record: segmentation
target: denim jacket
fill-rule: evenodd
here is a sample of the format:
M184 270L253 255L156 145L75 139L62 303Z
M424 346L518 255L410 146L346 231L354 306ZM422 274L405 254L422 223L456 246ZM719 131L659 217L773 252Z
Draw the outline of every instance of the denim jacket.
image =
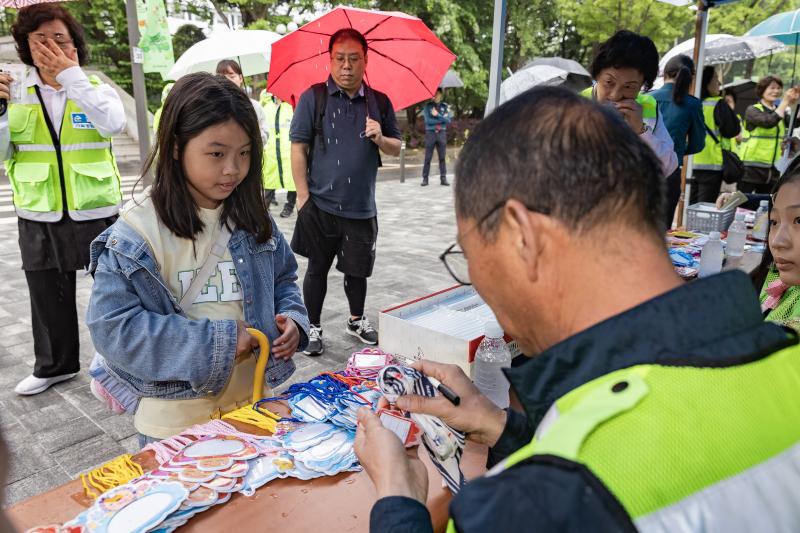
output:
M103 357L100 363L112 375L126 384L139 396L179 399L190 399L218 393L227 384L233 368L237 341L237 325L235 320L194 320L187 317L161 277L157 263L147 242L124 220L120 219L91 243L89 272L94 275L94 284L87 312L87 323L95 348ZM297 263L288 243L273 222L271 239L258 245L250 233L237 230L232 235L228 245L243 293L244 318L247 323L265 333L272 343L280 334L275 323L275 315L281 313L294 320L300 331L300 351L307 345L309 321L297 284ZM270 356L265 380L273 387L280 385L295 371L294 361L279 361Z

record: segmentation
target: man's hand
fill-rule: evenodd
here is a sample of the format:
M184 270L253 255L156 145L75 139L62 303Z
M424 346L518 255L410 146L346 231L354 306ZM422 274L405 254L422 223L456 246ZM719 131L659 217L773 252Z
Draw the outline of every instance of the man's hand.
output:
M800 88L794 87L786 91L784 98L787 102L788 105L792 105L797 102L800 97Z
M309 199L311 195L307 193L302 195L298 192L297 194L296 203L298 211L299 212Z
M507 416L506 412L498 407L481 393L458 366L442 364L424 360L415 362L412 367L436 379L454 391L460 398L460 403L457 407L443 396L430 398L414 395L399 396L396 406L405 411L431 415L437 417L455 429L464 432L470 440L489 446L494 446L504 429Z
M245 359L251 355L253 349L259 346L257 340L245 329L250 326L243 321L237 319L237 341L235 362L239 362Z
M417 449L406 450L398 437L382 425L378 416L371 412L369 408L363 407L358 412L358 424L354 446L355 453L375 486L378 498L393 496L403 496L417 500L424 505L427 499L428 485L427 469L417 455Z
M439 116L439 112L437 111L436 107L432 107L431 110L431 115L435 117L437 117Z
M642 134L643 126L643 108L639 103L632 99L625 99L614 103L617 109L634 132L638 135Z
M371 139L374 143L380 147L383 139L381 125L379 122L374 120L367 117L366 121L365 136Z
M51 39L47 39L46 43L42 43L33 39L29 41L32 56L35 66L53 78L55 78L62 72L67 69L75 66L79 66L76 57L77 52L74 48L70 50L68 55Z
M4 99L10 102L10 84L14 81L11 75L3 72L0 76L0 99Z
M279 337L275 339L272 345L272 354L279 359L290 359L296 353L300 340L300 334L296 324L292 319L278 313L275 318L276 325L281 334Z

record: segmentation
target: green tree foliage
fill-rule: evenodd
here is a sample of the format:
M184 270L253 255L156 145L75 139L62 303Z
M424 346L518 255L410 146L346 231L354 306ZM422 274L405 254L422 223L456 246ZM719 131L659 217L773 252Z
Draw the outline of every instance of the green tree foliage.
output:
M192 24L186 24L178 28L178 29L172 37L173 49L176 60L187 50L193 45L202 40L206 37L202 30L198 27Z

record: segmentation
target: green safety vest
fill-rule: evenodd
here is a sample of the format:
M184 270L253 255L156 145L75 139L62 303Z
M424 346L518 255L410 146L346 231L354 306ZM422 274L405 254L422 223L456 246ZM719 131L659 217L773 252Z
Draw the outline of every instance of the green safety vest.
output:
M14 155L4 163L11 184L15 209L20 218L45 222L61 221L65 209L62 198L62 183L65 188L68 215L72 220L83 221L109 217L118 213L122 198L119 173L111 147L111 139L101 135L74 101L67 100L60 132L60 146L54 143L45 119L45 112L36 94L34 87L30 87L22 102L8 105L10 140L14 147ZM95 87L103 82L93 76L89 79Z
M721 136L714 119L714 110L721 97L709 97L702 101L704 121L707 128L713 132L719 142L719 144L707 133L705 139L705 145L703 150L693 156L693 168L700 170L710 170L721 171L723 166L722 149L730 150L731 146L731 140Z
M658 105L656 99L649 95L639 93L635 100L643 108L643 119L657 120L658 114ZM594 87L590 87L580 92L581 96L595 100Z
M264 147L263 184L265 189L285 189L289 191L295 191L296 189L292 175L291 166L291 143L289 139L289 133L293 115L293 107L284 101L279 105L273 102L270 97L262 105L269 128L269 138Z
M758 127L748 132L748 137L742 146L741 153L741 158L745 165L754 167L771 168L780 155L780 148L781 142L785 134L785 127L782 119L777 126L770 128L766 128ZM762 111L767 110L763 104L758 103L753 106Z
M800 409L800 346L792 346L758 359L727 367L639 365L607 374L569 392L553 404L532 442L506 458L485 475L493 476L535 456L554 456L586 466L620 503L639 531L794 531L800 522ZM452 519L448 531L457 531Z

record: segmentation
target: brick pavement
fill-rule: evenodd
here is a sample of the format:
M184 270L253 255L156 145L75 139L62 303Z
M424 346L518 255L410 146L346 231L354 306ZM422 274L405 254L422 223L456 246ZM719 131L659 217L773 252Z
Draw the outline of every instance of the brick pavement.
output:
M12 393L15 384L32 371L33 360L29 301L24 275L20 268L16 226L13 216L0 220L0 277L5 288L0 294L0 427L10 447L10 469L5 503L10 504L47 490L122 453L133 452L138 448L136 434L130 416L111 415L90 394L87 370L93 351L88 331L82 321L91 290L91 278L78 275L77 296L81 326L81 362L83 370L74 380L56 385L38 396L20 397ZM440 187L435 179L430 187L419 188L420 165L418 155L411 159L406 183L399 183L396 160L386 160L387 168L382 169L377 190L380 229L375 273L368 286L367 314L377 327L378 310L453 285L452 281L437 257L455 237L451 188ZM323 317L327 352L315 360L299 353L295 357L298 369L292 380L305 380L323 371L341 368L349 355L359 344L344 332L344 322L348 312L342 286L344 277L334 269L329 277L329 289ZM295 216L277 221L281 229L290 240ZM301 280L306 261L299 258ZM434 161L432 175L439 171Z

